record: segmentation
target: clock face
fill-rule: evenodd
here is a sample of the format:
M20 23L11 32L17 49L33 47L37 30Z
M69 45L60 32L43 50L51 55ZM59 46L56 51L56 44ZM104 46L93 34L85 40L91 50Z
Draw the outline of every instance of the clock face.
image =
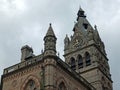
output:
M83 41L81 40L83 39L76 39L78 38L74 39L73 44L74 47L76 48L80 47Z

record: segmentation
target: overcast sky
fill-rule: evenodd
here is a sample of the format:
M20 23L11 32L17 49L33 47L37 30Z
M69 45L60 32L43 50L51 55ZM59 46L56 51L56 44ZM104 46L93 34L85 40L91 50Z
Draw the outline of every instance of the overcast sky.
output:
M98 26L98 30L102 39L105 44L107 55L109 59L109 61L112 77L114 84L114 90L120 90L120 61L119 57L120 51L120 6L120 0L0 0L0 76L3 72L3 68L5 68L20 62L21 54L21 50L20 52L21 47L27 44L33 48L36 55L40 54L42 49L43 49L43 39L46 33L49 26L49 23L52 23L52 26L57 37L57 51L60 52L61 59L63 54L63 41L66 34L70 35L73 34L72 30L77 17L77 13L80 5L85 10L87 17L87 18L92 25L93 27L95 24Z

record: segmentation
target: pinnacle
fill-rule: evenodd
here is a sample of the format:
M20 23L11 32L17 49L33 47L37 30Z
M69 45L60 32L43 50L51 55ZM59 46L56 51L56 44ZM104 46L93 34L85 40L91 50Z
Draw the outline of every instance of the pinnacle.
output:
M52 26L51 22L49 25Z
M95 30L97 30L97 25L94 26Z

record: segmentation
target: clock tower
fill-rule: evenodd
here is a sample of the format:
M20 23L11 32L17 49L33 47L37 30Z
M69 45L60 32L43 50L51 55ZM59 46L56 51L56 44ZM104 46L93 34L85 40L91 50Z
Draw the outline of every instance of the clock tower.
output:
M108 62L109 61L107 57L107 55L105 51L105 47L104 44L99 35L96 25L95 26L94 28L92 27L86 18L85 12L80 8L77 15L77 21L74 26L73 31L74 32L70 39L67 34L64 40L64 54L65 62L74 70L82 76L98 90L113 90L112 86L112 82L109 65Z

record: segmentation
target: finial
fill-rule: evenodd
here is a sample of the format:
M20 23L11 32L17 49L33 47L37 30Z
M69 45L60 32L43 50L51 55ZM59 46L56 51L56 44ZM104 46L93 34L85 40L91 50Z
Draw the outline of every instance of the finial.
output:
M94 26L95 30L97 30L97 25Z
M49 25L52 26L51 22Z
M58 58L60 55L58 51L58 53Z

